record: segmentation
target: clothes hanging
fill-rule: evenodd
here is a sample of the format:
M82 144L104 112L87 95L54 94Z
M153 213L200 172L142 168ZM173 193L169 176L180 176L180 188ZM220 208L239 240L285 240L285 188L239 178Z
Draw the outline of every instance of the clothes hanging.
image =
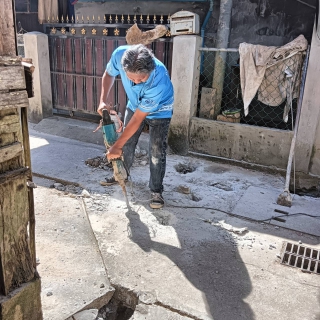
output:
M284 112L284 121L286 122L288 119L289 106L291 102L288 98L293 99L298 97L301 77L301 67L303 60L302 52L306 51L308 43L304 36L300 35L296 39L281 47L271 47L259 45L254 45L245 43L241 43L239 47L240 59L240 77L245 116L249 113L249 105L258 92L258 100L265 104L272 106L280 106L287 98L287 103ZM289 78L285 72L289 72L292 76Z
M38 0L38 19L40 24L42 24L48 21L49 18L51 20L52 18L56 19L57 18L59 13L58 6L58 0Z

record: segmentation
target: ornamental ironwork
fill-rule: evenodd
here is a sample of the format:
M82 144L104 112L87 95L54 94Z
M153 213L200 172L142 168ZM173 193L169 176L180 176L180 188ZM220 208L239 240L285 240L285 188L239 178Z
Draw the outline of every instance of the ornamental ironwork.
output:
M126 34L127 30L134 24L138 24L139 29L143 31L147 31L155 28L156 25L165 24L169 31L163 37L171 37L170 28L170 14L166 15L148 15L136 15L112 14L108 14L93 16L75 15L77 16L61 16L61 18L53 16L52 17L48 16L47 21L44 25L45 33L56 36L60 35L77 37L82 36L113 36L118 37Z

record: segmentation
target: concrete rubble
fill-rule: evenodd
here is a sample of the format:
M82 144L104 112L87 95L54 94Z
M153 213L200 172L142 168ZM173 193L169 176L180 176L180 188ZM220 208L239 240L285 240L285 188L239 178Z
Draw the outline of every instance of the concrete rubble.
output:
M105 151L103 144L90 141L90 135L95 135L88 124L77 120L75 129L71 120L65 121L55 117L37 125L30 125L30 137L34 180L38 187L35 191L36 229L38 268L42 283L42 301L45 320L88 319L180 320L184 319L219 320L320 319L319 295L320 279L319 274L302 272L299 268L293 268L280 264L281 252L284 241L305 245L320 250L320 199L296 195L291 208L277 206L276 198L283 191L284 179L282 175L256 171L196 158L173 155L168 156L164 196L166 204L162 210L151 210L148 205L149 196L148 181L149 174L146 141L142 139L136 152L136 160L131 172L132 183L128 183L128 193L132 211L127 210L120 186L102 187L99 182L113 173L107 165L86 164L86 160L102 157ZM273 220L280 215L285 221ZM276 210L282 210L288 214L279 214ZM57 132L57 121L62 133ZM85 141L81 141L81 136L86 136Z

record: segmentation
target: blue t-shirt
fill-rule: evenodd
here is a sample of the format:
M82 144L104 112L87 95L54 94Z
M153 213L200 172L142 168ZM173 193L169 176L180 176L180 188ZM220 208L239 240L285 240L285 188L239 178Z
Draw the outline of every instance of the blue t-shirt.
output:
M166 68L158 59L154 58L156 67L150 74L148 79L146 82L138 84L134 84L127 76L121 65L121 59L124 53L130 46L127 45L118 47L113 53L110 60L107 65L106 70L110 76L116 76L120 74L123 85L129 100L127 105L134 113L137 108L143 112L149 113L147 117L149 119L172 118L174 96L173 87Z

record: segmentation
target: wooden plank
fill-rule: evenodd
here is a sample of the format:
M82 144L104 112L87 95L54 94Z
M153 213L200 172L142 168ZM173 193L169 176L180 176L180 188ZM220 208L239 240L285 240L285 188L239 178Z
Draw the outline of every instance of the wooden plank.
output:
M29 188L28 191L29 215L29 238L31 258L33 263L34 268L36 271L36 251L35 228L35 220L34 199L33 188ZM31 151L29 137L28 122L28 118L27 109L21 109L21 121L23 141L24 151L24 156L25 166L29 168L28 176L28 180L32 182L31 154Z
M0 93L0 110L6 109L17 108L19 107L24 108L29 106L27 91L23 90L24 91L18 91L6 93Z
M29 212L28 192L25 175L21 175L0 184L0 201L1 205L0 216L0 237L2 241L0 249L0 257L3 274L3 286L1 289L5 295L6 295L22 284L27 282L33 279L35 270L33 264L32 257L29 246L28 232Z
M0 67L0 90L25 89L26 87L24 72L24 67L22 66L13 66L11 67Z
M22 58L18 56L0 56L0 66L20 66L21 64Z
M19 131L20 129L20 124L18 123L13 123L15 124L5 125L1 125L0 123L0 134L10 133L14 133Z
M17 108L10 109L0 110L0 132L1 130L0 139L0 150L2 150L2 158L0 162L0 173L4 173L10 171L20 168L24 165L23 160L23 153L21 152L14 158L14 150L11 150L7 153L9 146L13 146L17 144L22 143L22 135L20 122L20 118ZM28 110L24 108L20 110Z
M15 133L8 133L4 134L1 134L0 139L0 145L1 147L6 145L14 143L14 142L18 140L17 139Z
M10 293L9 297L0 297L1 310L0 311L0 320L11 320L15 319L32 320L43 320L41 305L41 281L39 277L35 277L35 279L23 285L19 288Z
M21 156L11 159L11 160L0 163L0 174L4 174L5 173L10 172L13 170L17 170L17 169L22 167L23 166L23 162L22 155Z
M24 68L24 70L29 72L32 73L34 72L35 68L35 66L31 63L25 62L23 62L21 63Z
M0 149L0 163L7 161L21 155L23 150L22 145L20 142L17 142L13 144L8 146L2 147Z
M19 123L19 118L18 114L10 114L12 115L1 116L0 114L0 125L6 125L15 123Z
M25 167L14 170L5 172L5 173L0 174L0 184L3 184L7 182L15 179L20 177L21 178L22 176L27 178L28 175L31 175L30 170L30 168L26 167Z
M11 0L1 0L0 3L0 55L17 55L16 44L15 32L14 23L14 9L13 4L15 3Z
M10 295L6 297L0 297L0 303L1 307L0 314L0 319L3 320L15 319L34 320L43 320L41 305L41 298L40 294L41 290L41 282L38 276L34 280L29 282L23 285L19 288L10 293Z

